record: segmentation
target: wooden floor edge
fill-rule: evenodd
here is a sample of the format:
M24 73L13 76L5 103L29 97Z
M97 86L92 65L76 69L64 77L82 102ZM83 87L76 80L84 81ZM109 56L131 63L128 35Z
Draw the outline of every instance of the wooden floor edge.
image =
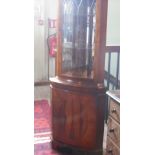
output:
M50 84L50 81L36 81L38 82L34 82L34 86L45 86Z

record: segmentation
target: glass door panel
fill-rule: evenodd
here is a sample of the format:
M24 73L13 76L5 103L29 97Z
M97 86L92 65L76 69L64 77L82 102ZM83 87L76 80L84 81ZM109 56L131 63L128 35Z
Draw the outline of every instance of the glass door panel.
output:
M97 22L95 21L96 9L95 11L96 0L63 0L62 10L62 19L63 17L62 30L63 33L62 38L62 74L64 75L77 77L84 78L91 78L93 77L93 73L92 69L93 67L94 45L95 23Z

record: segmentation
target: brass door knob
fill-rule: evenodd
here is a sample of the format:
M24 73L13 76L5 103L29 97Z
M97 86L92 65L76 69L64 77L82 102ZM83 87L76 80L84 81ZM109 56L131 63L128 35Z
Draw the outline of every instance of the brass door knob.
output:
M114 128L111 128L110 130L109 128L109 132L114 132Z
M113 152L112 149L109 149L108 152L110 154L114 153Z
M117 112L115 108L113 108L112 111L112 113L116 113Z

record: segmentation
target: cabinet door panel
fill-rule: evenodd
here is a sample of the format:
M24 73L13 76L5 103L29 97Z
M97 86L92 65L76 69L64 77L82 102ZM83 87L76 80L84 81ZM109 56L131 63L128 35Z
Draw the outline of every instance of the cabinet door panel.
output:
M72 77L89 78L93 78L93 61L94 53L95 39L96 19L95 21L96 13L96 0L61 0L61 23L60 28L61 26L62 40L61 44L62 48L62 74L65 75Z
M96 106L95 97L93 97L89 95L84 95L79 93L75 93L58 89L53 88L52 90L53 94L52 100L53 114L53 138L62 142L64 142L67 144L71 144L74 146L79 146L85 148L92 148L96 146L96 133L97 121Z

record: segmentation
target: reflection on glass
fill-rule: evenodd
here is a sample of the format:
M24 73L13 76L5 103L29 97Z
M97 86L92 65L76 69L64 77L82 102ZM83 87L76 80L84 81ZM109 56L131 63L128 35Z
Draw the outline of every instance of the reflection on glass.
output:
M96 0L63 0L63 39L62 64L62 73L70 76L83 77L87 77L91 78L93 75L92 68L93 64L94 48L94 44L95 24L95 8Z

